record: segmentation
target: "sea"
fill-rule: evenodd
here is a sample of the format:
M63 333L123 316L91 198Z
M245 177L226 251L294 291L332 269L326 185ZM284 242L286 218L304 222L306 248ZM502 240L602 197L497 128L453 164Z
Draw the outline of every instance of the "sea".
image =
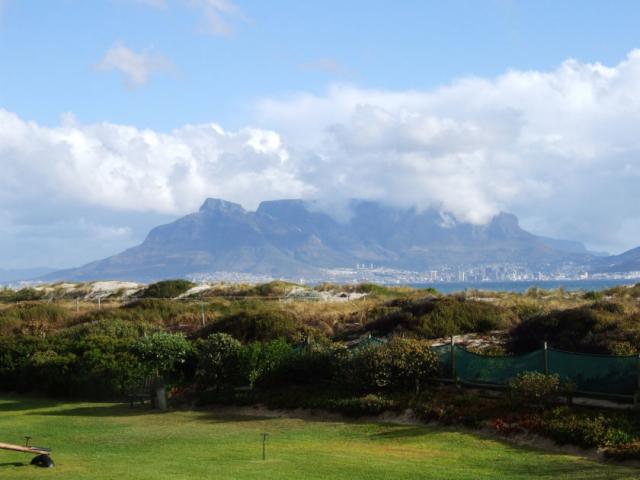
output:
M567 291L601 291L615 286L626 285L633 285L640 283L640 279L600 279L596 280L542 280L520 281L490 281L468 282L444 282L430 283L410 284L409 286L416 288L434 288L442 293L450 293L459 292L471 289L475 289L488 291L524 293L530 288L535 287L547 290L552 290L562 288Z

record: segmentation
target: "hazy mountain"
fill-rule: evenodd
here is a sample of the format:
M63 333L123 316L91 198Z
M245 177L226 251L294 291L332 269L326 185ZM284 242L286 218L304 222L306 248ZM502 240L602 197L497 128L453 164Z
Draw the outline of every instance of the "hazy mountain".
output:
M49 280L60 279L72 280L125 279L148 281L197 273L232 271L292 278L316 273L323 268L351 267L362 263L418 271L444 266L515 262L533 265L547 265L565 261L587 262L593 258L581 244L539 237L521 229L514 215L501 213L486 225L480 226L459 222L452 217L435 210L420 211L385 206L374 202L353 200L350 206L351 217L342 223L319 209L315 204L299 200L264 201L254 213L237 204L217 199L207 199L198 212L183 217L172 223L153 228L143 243L114 256L73 269L56 272L45 277Z
M615 273L640 272L640 247L637 247L619 255L611 256L599 259L595 262L592 271L595 273Z
M15 282L32 279L38 277L57 271L51 268L42 267L40 268L18 269L0 269L0 283L8 283Z

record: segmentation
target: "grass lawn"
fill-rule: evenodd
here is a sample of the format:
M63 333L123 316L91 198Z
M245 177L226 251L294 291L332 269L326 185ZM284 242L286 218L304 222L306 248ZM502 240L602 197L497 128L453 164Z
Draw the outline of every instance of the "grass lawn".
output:
M308 421L297 419L271 419L251 417L232 417L216 414L215 410L157 413L121 405L104 403L58 403L54 401L16 396L1 396L0 401L0 442L21 443L24 435L34 436L33 444L53 447L56 468L48 470L29 466L29 455L0 450L0 479L126 480L131 479L279 479L457 479L636 479L640 478L640 470L596 463L571 456L538 451L439 428L347 422ZM261 432L269 432L267 461L261 461Z

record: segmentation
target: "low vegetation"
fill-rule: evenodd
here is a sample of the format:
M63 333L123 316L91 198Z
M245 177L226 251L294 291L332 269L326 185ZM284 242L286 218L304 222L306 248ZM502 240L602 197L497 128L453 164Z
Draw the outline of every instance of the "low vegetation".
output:
M613 458L632 458L640 441L640 427L632 415L606 416L562 404L573 388L559 377L530 372L513 379L507 394L497 399L470 399L456 391L449 391L437 382L446 373L431 345L454 335L481 340L468 348L486 355L520 354L539 349L544 342L557 349L589 353L638 354L640 343L638 286L598 292L529 291L523 294L471 291L445 296L435 291L367 285L343 287L325 284L312 289L281 282L257 286L221 285L200 289L185 297L194 284L182 281L169 281L108 296L98 304L91 284L78 286L86 294L81 301L61 285L33 290L43 298L19 301L5 291L0 308L0 388L6 391L43 393L49 396L84 399L121 399L150 375L163 377L175 402L251 404L258 403L280 408L321 408L351 415L376 414L386 410L412 408L422 419L454 424L494 428L498 433L531 432L562 442L603 449ZM293 292L316 292L312 295L289 295Z

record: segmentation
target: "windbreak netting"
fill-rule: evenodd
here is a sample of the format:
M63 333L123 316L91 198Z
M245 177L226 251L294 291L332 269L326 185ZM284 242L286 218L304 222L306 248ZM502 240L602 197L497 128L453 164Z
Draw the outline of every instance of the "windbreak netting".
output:
M544 372L544 350L535 351L527 354L515 356L489 356L476 354L468 351L461 347L455 346L455 376L462 380L477 383L495 384L499 385L506 384L521 372L530 371Z
M614 356L576 353L562 351L553 349L548 349L548 356L549 374L559 374L562 380L569 380L575 384L578 391L610 394L631 395L636 392L638 385L638 356Z
M451 345L445 344L446 345L433 346L432 349L437 356L438 357L441 375L444 377L452 377L451 362Z

